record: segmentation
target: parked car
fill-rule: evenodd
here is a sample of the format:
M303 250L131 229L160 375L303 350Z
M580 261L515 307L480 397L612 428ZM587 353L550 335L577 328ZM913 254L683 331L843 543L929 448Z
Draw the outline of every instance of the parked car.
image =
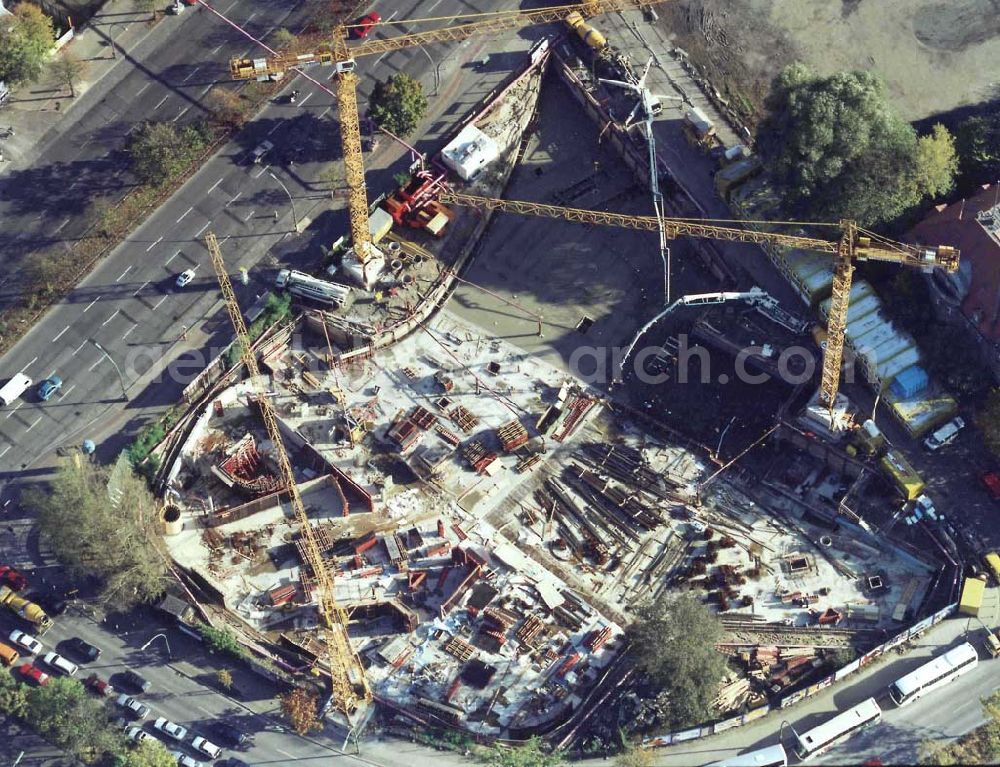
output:
M61 378L57 376L53 376L44 380L39 384L38 395L41 401L47 401L59 391L62 387L63 382Z
M129 686L144 693L148 691L151 685L149 681L137 673L131 670L127 670L121 674L123 678Z
M26 679L33 682L39 686L45 685L49 680L49 675L44 672L33 664L27 663L20 666L18 670L21 675Z
M0 565L0 583L7 586L17 593L27 587L28 583L27 578L17 570L7 565Z
M68 605L66 601L53 594L40 595L34 600L50 617L55 616L59 616L66 612Z
M84 682L84 685L93 692L98 695L105 697L109 697L113 695L115 691L112 685L108 682L102 679L96 674L90 674Z
M192 742L192 747L196 750L214 760L218 758L222 753L222 749L202 736L196 736Z
M195 275L195 271L192 269L187 269L178 275L176 279L176 285L178 288L182 288L189 284L193 279Z
M264 156L274 148L274 144L270 140L265 140L253 150L251 157L253 164L260 164Z
M150 737L148 733L143 730L140 726L134 725L130 725L125 731L125 736L134 742L139 743Z
M187 734L187 729L163 717L158 717L154 723L154 728L162 732L179 741L183 741Z
M249 767L249 765L243 760L234 757L230 757L217 763L217 767Z
M20 630L15 629L10 632L9 638L12 643L32 654L39 654L44 650L44 646L38 639Z
M179 751L170 751L171 755L177 760L177 764L181 767L205 767L203 763Z
M233 748L237 748L244 745L249 739L248 735L237 727L231 724L224 722L216 722L211 727L213 734L226 746Z
M67 641L67 645L71 647L74 652L87 661L93 661L99 659L102 653L101 649L78 637L74 637Z
M44 662L50 667L68 676L75 676L79 669L78 665L70 661L61 655L55 652L48 652L43 657Z
M989 471L980 475L980 479L993 499L1000 502L1000 472L993 471Z
M132 716L139 719L144 719L149 715L150 711L148 706L138 701L134 698L125 694L120 694L115 701L117 705L124 709Z
M931 451L935 451L949 444L956 439L959 433L965 426L964 420L960 417L956 417L936 430L924 440L924 446Z
M381 22L381 15L377 12L371 12L355 21L351 27L349 35L352 39L360 40L366 38L373 27Z

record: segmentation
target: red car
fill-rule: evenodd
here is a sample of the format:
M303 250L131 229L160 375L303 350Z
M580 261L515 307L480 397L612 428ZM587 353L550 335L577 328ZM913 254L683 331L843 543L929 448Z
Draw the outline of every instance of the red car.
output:
M6 565L0 565L0 582L8 586L15 591L22 591L28 584L27 578L14 568Z
M356 20L350 27L349 38L358 40L366 38L373 27L381 22L381 15L377 12L372 12Z
M993 471L989 471L980 475L981 481L991 496L995 500L1000 501L1000 473Z
M106 681L95 674L92 674L84 681L84 685L94 693L103 697L109 697L113 695L115 691L113 687Z
M49 680L49 675L42 671L32 664L28 663L19 666L19 673L28 680L32 681L39 686L45 685Z

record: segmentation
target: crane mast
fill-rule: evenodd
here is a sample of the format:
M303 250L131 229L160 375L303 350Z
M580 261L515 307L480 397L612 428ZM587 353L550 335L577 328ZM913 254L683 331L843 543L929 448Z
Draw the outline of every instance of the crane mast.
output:
M650 231L665 231L669 237L690 236L725 241L771 244L829 254L834 257L831 304L828 315L828 341L824 350L819 397L821 404L832 411L837 400L854 265L855 261L876 260L929 270L937 267L953 273L958 268L960 252L951 246L919 247L892 241L858 227L854 221L846 220L828 226L839 228L840 238L835 241L807 236L744 228L742 226L774 226L775 222L726 220L720 221L631 215L556 206L526 201L509 200L445 191L438 195L441 202L472 207L576 222Z
M205 237L205 244L210 254L227 310L231 319L242 354L269 438L274 446L274 456L279 468L281 480L289 497L296 519L299 524L309 564L316 580L318 596L318 608L323 621L323 629L331 680L332 701L341 712L348 715L372 698L364 668L349 642L347 611L336 603L333 577L326 565L302 500L291 464L284 447L281 433L273 407L264 388L245 322L225 266L219 245L214 233L208 232Z

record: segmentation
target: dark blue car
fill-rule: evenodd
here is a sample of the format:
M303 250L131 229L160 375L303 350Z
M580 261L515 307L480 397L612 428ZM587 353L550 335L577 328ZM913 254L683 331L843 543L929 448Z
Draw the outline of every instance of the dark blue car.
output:
M61 378L57 376L53 376L41 382L38 392L40 400L47 401L61 389L63 383Z

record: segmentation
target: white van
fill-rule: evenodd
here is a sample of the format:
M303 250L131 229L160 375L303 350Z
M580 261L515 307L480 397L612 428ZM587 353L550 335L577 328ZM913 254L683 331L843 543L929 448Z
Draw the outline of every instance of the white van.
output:
M7 407L16 400L28 389L33 385L32 379L22 373L18 373L11 378L3 387L0 387L0 406Z
M931 434L924 442L924 446L931 451L935 451L952 442L957 436L960 430L965 427L964 420L960 417L956 417Z
M50 667L68 676L75 676L79 669L78 665L72 662L55 652L49 652L43 658L44 662Z

